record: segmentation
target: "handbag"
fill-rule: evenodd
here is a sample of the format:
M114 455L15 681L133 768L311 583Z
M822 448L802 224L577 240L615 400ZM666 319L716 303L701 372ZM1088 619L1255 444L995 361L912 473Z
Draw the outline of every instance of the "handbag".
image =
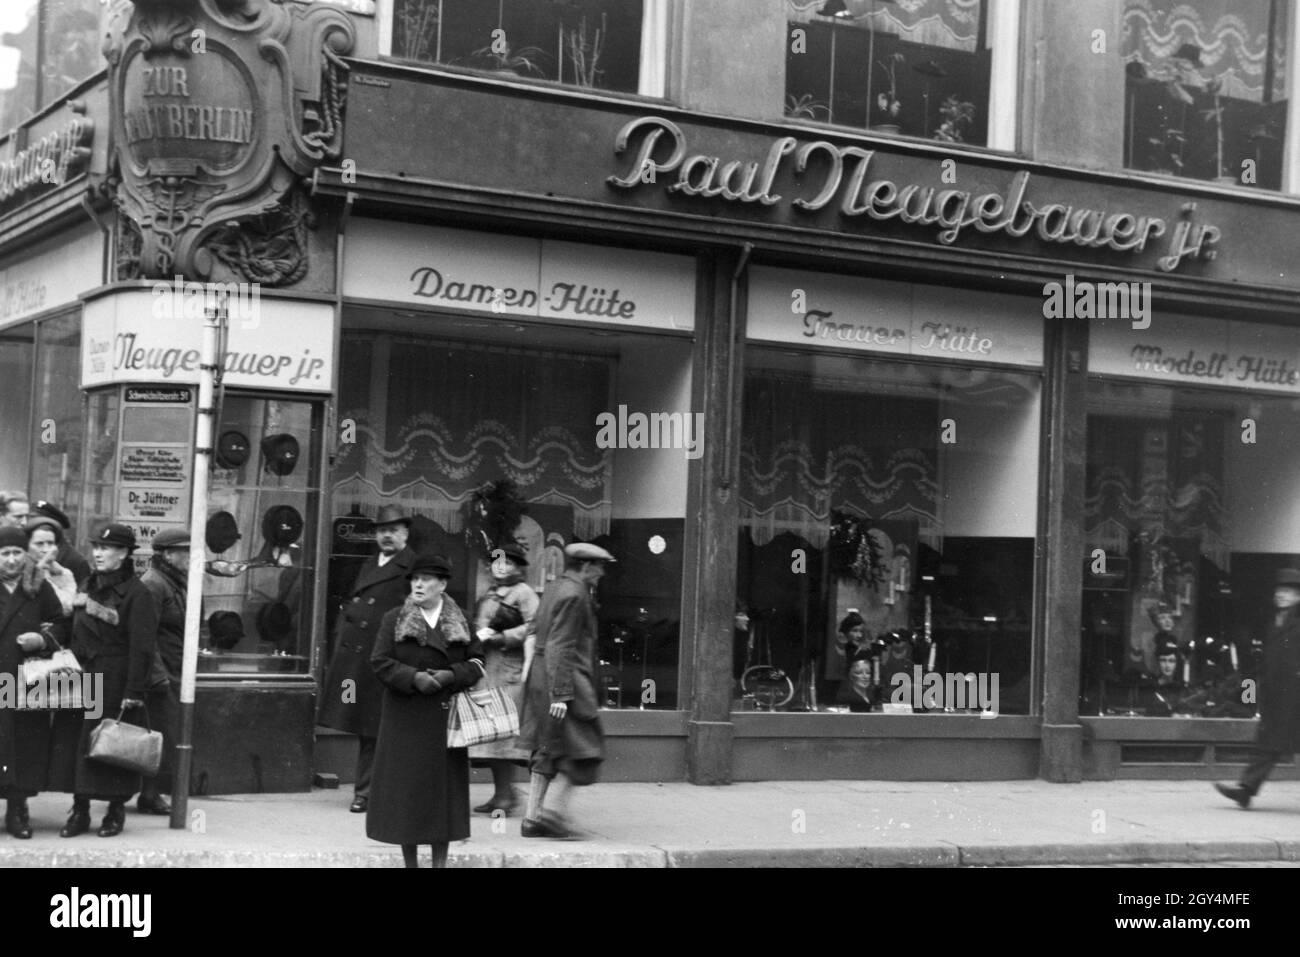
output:
M149 728L148 713L145 709L145 727L123 722L122 717L126 708L122 708L117 719L103 718L90 734L88 758L148 776L155 775L160 767L163 747L163 733Z
M83 674L83 669L73 652L62 647L49 629L42 626L42 632L47 639L54 643L56 650L50 658L29 658L19 663L15 672L19 691L16 697L15 710L84 710L82 681L71 676Z
M505 689L496 687L459 692L453 696L448 716L447 748L463 748L515 737L520 732L520 721L514 702Z
M500 601L496 610L487 623L487 627L495 631L503 633L524 624L524 618L520 609L514 605Z

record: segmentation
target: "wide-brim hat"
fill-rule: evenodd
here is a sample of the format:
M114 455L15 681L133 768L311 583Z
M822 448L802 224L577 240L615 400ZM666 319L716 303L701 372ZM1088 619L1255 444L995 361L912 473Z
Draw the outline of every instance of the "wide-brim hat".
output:
M1286 585L1300 588L1300 569L1290 568L1280 569L1276 574L1275 579L1275 585Z
M278 476L286 476L292 473L297 463L301 449L298 441L292 434L282 433L267 436L262 439L261 444L266 470Z
M44 500L38 500L30 505L29 523L37 517L52 519L64 530L70 530L70 522L66 514L60 509L51 503Z
M406 577L408 581L418 574L426 574L448 579L452 576L452 568L448 559L440 555L421 555L416 557L412 566Z
M224 650L232 649L245 635L242 619L238 613L230 611L215 611L209 617L208 622L210 643L215 646Z
M205 531L205 543L211 551L218 554L226 551L236 543L241 537L234 516L229 512L224 510L213 513L207 520Z
M227 469L239 468L248 460L251 448L251 443L246 435L236 430L227 430L220 435L216 447L216 457L218 465Z
M292 613L288 606L282 602L276 602L264 606L258 611L257 618L258 632L264 640L279 641L290 635L292 628Z
M152 540L152 549L156 552L168 549L183 548L188 550L191 546L191 535L188 529L182 528L167 528L156 534Z
M609 563L618 561L615 557L605 549L591 543L575 543L565 546L565 556L573 559L583 561L600 561Z
M296 508L285 504L272 506L265 512L262 523L262 531L265 541L275 548L286 548L296 543L302 535L305 523L301 514Z
M133 550L137 547L137 541L133 530L127 525L120 523L109 523L101 529L92 541L92 544L112 545Z
M402 523L409 529L413 520L401 506L389 504L380 508L374 522L376 528L384 524Z
M525 550L516 542L510 542L504 544L493 550L493 558L495 559L499 553L508 559L521 566L527 566L529 564Z

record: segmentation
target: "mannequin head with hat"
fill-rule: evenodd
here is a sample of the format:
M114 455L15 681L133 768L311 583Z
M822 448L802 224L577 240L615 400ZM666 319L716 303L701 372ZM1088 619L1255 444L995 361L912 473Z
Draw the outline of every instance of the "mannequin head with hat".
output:
M97 572L113 572L121 569L137 545L134 533L130 527L120 523L110 523L102 528L92 541L92 565Z
M1175 641L1164 640L1157 643L1156 650L1157 672L1157 678L1161 684L1175 683L1178 679L1179 651Z
M605 549L591 543L572 543L564 547L566 572L573 572L589 586L593 586L604 576L607 564L616 561L615 557Z
M1278 571L1275 579L1274 602L1276 608L1280 611L1286 611L1300 604L1300 570L1293 568L1286 568Z
M0 526L24 527L31 509L27 495L20 491L0 492Z
M442 555L418 555L406 577L410 583L411 597L415 604L424 609L431 611L441 606L443 596L452 573L450 563Z
M409 531L412 520L399 505L386 505L380 508L374 524L374 535L381 554L389 557L405 549L409 536Z

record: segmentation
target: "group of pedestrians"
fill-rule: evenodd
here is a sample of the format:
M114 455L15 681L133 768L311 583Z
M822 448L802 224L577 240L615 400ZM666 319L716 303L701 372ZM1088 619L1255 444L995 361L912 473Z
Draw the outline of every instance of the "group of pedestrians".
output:
M19 666L70 649L87 680L81 681L84 709L47 710L0 708L0 792L6 799L5 830L21 840L32 836L27 799L44 790L73 794L73 808L59 835L72 838L91 830L91 801L108 802L97 834L111 838L124 830L126 803L138 793L137 811L166 815L171 810L153 781L89 757L91 735L106 716L143 723L148 702L157 710L152 724L163 728L169 746L179 685L179 646L183 630L184 594L181 590L179 621L173 587L176 567L188 562L189 537L181 531L154 540L154 566L143 578L136 576L132 555L138 543L129 526L113 522L94 533L89 562L71 547L68 516L50 502L30 502L23 493L0 493L0 669L16 687Z
M366 813L366 834L374 840L401 845L406 866L416 867L418 846L430 844L434 867L445 866L449 842L470 837L469 783L471 763L491 770L495 792L473 812L509 816L521 801L512 779L518 765L530 769L530 783L521 833L526 837L568 837L573 833L566 811L572 787L594 783L604 754L594 667L597 630L593 588L615 556L591 543L567 545L565 572L539 597L525 581L528 556L514 541L492 550L491 583L469 617L445 591L453 573L447 557L415 553L407 546L412 518L396 506L383 507L373 527L379 552L362 565L340 616L331 666L321 693L320 723L360 737L352 812ZM519 738L467 748L448 748L447 725L455 694L479 686L505 689L521 714ZM551 783L559 775L554 812L542 808Z

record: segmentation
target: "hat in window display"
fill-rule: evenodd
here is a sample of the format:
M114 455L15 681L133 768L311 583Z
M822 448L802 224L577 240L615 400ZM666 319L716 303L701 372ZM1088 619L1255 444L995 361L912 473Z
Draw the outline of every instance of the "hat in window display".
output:
M222 510L212 514L207 521L205 532L205 542L209 550L219 554L228 550L242 537L238 529L234 516L227 511Z
M283 504L270 507L264 515L262 525L262 534L267 543L276 548L286 548L296 543L301 538L304 527L303 517L296 508Z
M218 611L211 614L208 621L210 644L223 650L229 650L236 646L245 636L242 620L239 614L231 611Z
M300 447L297 439L288 433L265 436L260 443L265 463L266 470L278 476L287 476L293 472L300 455Z
M279 643L292 634L292 613L288 606L282 602L275 602L263 606L257 613L257 626L259 634L263 640Z
M229 430L221 434L216 447L216 458L219 466L226 469L235 469L241 467L248 460L251 448L251 444L247 436L236 430Z

